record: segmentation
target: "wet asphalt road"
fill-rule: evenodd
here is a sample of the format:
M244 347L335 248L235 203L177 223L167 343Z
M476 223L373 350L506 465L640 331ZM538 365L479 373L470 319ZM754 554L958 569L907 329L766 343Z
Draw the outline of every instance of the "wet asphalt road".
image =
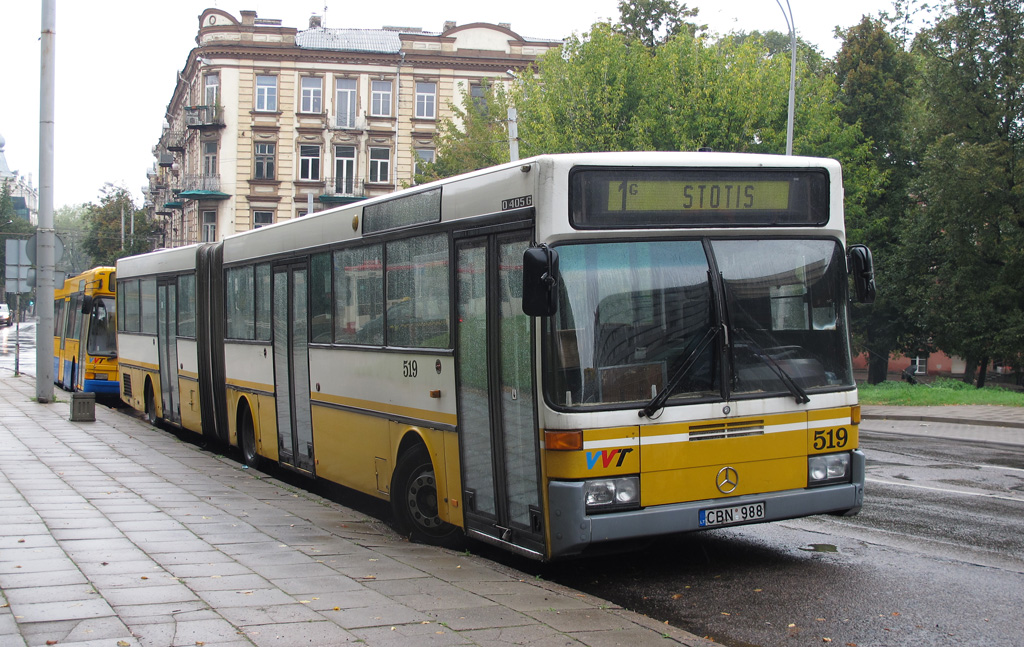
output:
M862 446L869 457L865 509L853 518L820 517L742 528L725 529L664 539L638 553L609 556L530 570L543 576L730 646L822 645L892 646L957 645L1024 645L1024 448L871 433L872 420L862 425Z

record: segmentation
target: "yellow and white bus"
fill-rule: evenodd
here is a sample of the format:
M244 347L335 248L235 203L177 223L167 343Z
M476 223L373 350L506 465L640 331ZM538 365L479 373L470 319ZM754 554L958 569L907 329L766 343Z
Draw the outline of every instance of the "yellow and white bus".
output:
M69 391L80 391L115 397L119 394L115 307L115 267L97 267L65 280L62 286L54 290L54 383Z
M247 464L272 463L391 501L398 527L417 540L443 544L461 533L537 559L556 559L615 541L825 513L854 515L862 506L865 467L858 445L859 405L851 365L847 320L850 277L862 302L874 297L871 261L867 248L845 245L841 169L832 159L715 153L595 153L541 156L463 175L198 245L125 258L118 262L118 318L123 401L157 419L240 448Z

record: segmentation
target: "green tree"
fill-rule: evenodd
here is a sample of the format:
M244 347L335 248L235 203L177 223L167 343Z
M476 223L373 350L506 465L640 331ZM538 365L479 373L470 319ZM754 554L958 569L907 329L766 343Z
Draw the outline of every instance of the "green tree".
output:
M85 218L87 223L85 238L82 243L82 248L98 266L114 265L118 258L152 251L158 232L158 226L149 220L145 210L135 208L129 192L125 188L114 187L104 193L99 205L89 205ZM122 214L124 225L122 246Z
M620 0L618 6L620 19L615 28L630 39L638 41L648 47L654 47L667 41L678 34L685 33L693 36L707 29L707 25L699 25L685 20L689 18L696 18L699 12L697 8L689 9L685 3L680 5L674 0Z
M925 75L924 90L928 113L929 144L922 161L921 197L925 205L918 231L917 258L921 274L916 288L928 304L926 321L938 347L982 366L978 383L982 387L988 358L1001 358L1019 364L1024 354L1024 166L1020 163L1024 152L1024 9L1017 0L955 0L933 27L919 35L916 43L923 55Z
M870 142L871 158L878 184L865 192L864 210L847 219L848 242L867 244L874 253L879 296L873 305L854 307L852 321L856 350L867 350L869 357L868 383L875 384L886 380L889 356L895 350L916 351L921 344L920 319L911 316L904 306L909 302L901 287L907 285L900 275L908 269L898 243L901 224L905 215L913 206L910 189L915 173L917 155L912 151L911 120L913 112L916 69L913 58L888 31L883 21L864 17L860 23L840 33L843 43L834 63L841 117L845 123L858 125Z
M420 163L415 181L419 183L447 177L510 161L508 125L508 98L503 85L485 80L481 85L481 93L474 97L469 88L463 86L460 91L460 104L449 104L453 117L441 119L434 139L436 156L434 163Z
M95 266L90 255L83 249L87 225L86 220L90 205L85 204L78 205L68 205L58 208L54 213L54 226L56 234L62 241L64 250L63 260L58 264L57 269L67 272L69 276L74 275Z

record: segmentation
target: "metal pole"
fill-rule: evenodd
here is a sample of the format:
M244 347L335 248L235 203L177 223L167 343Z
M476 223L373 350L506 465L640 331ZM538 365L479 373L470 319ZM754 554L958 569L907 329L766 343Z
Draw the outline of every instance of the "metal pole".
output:
M791 48L791 64L789 94L787 125L787 136L786 155L792 155L795 106L795 83L796 61L796 43L795 24L789 0L786 0L786 8L782 7L781 0L775 0L782 11L790 34Z
M21 292L16 292L15 325L15 333L16 337L15 350L15 358L14 377L20 377L20 331L21 307L20 303L21 299Z
M52 349L54 328L54 265L55 259L53 217L55 69L56 19L56 0L42 0L41 39L39 162L39 205L36 258L37 266L37 292L36 387L37 402L43 404L53 402L53 354L46 349Z

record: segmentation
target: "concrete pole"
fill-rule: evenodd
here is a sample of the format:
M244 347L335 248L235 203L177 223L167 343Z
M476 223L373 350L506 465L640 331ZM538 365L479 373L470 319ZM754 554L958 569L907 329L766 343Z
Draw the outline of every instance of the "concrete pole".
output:
M36 259L37 267L36 306L38 315L36 349L36 396L39 403L43 404L53 402L53 361L52 350L54 330L54 281L55 245L53 192L54 168L54 152L56 0L42 0L40 98L39 159L39 204Z
M519 146L517 109L513 107L509 107L507 111L510 154L510 161L519 161Z

